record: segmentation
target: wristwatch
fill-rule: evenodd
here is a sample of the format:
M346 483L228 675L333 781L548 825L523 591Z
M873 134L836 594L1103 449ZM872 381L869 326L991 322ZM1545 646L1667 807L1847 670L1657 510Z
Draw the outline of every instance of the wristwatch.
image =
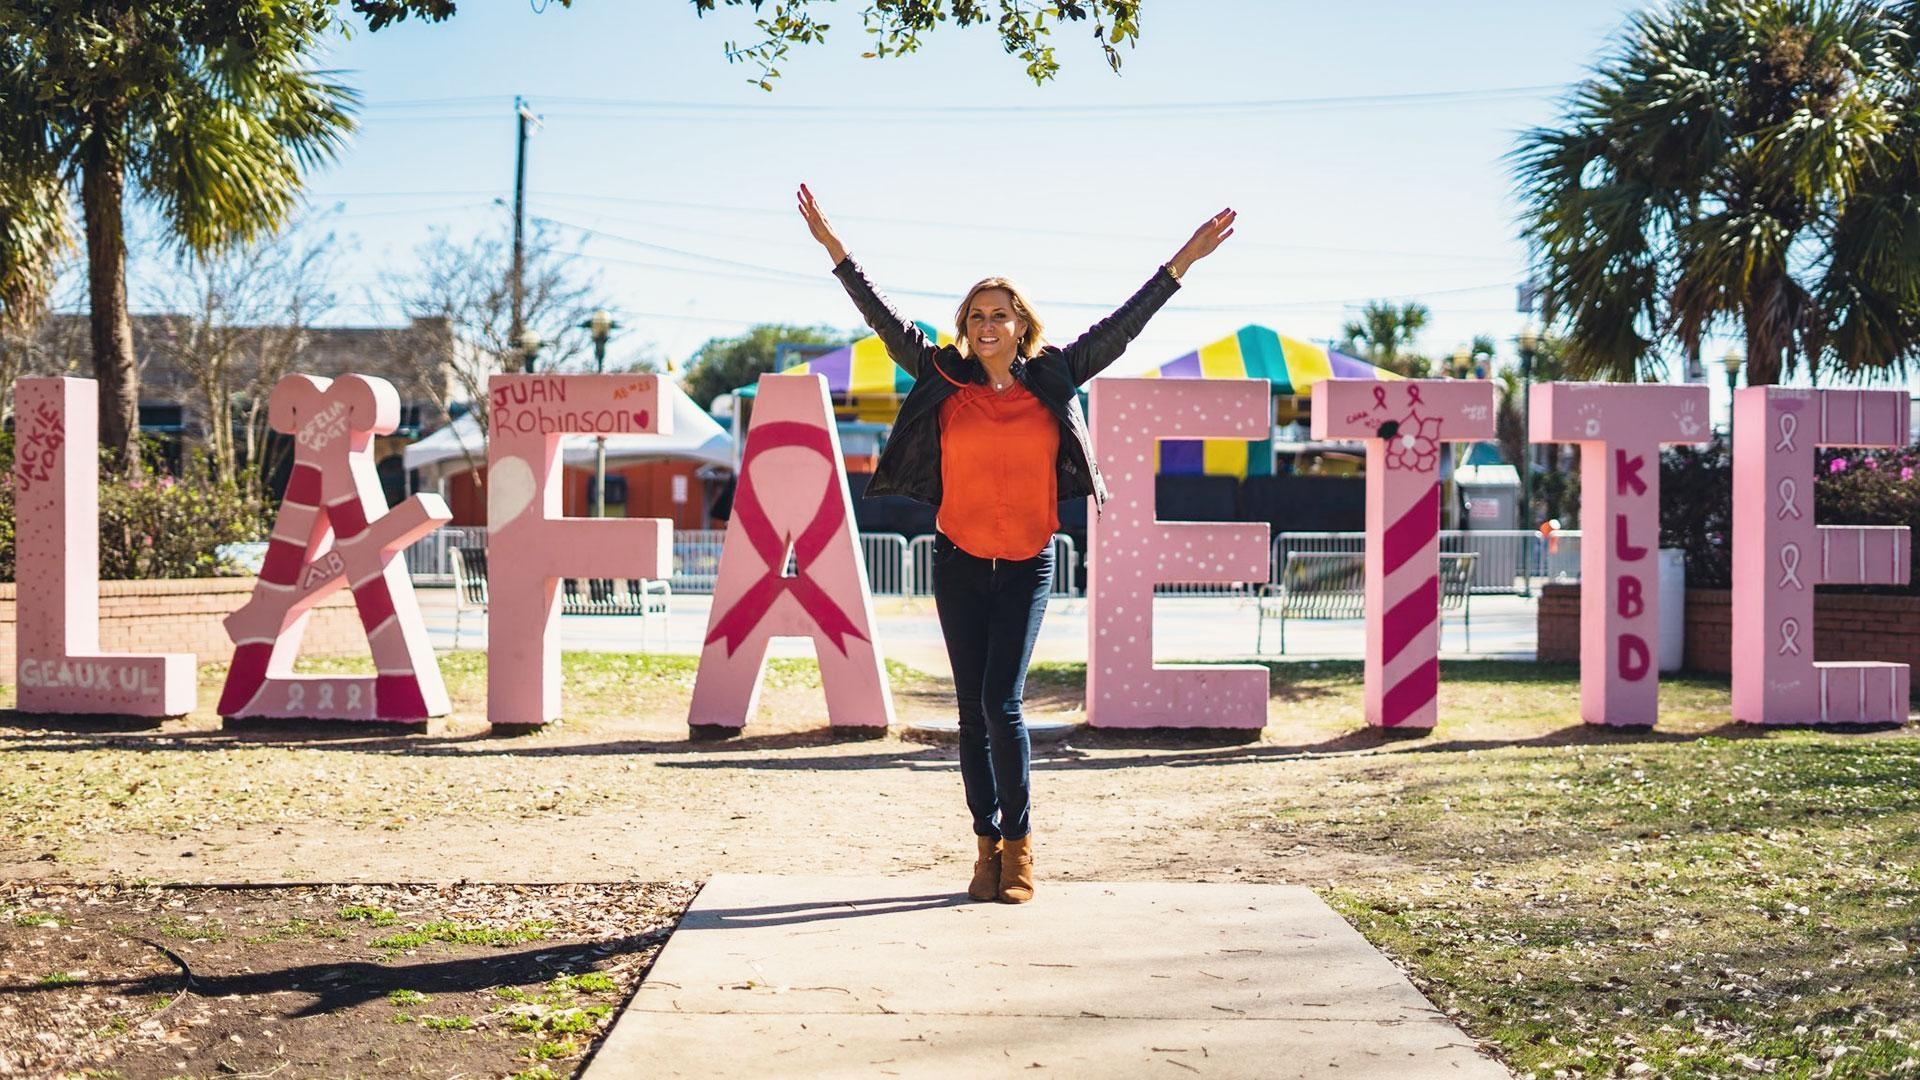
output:
M1181 279L1180 271L1176 270L1170 261L1163 264L1162 268L1177 282Z

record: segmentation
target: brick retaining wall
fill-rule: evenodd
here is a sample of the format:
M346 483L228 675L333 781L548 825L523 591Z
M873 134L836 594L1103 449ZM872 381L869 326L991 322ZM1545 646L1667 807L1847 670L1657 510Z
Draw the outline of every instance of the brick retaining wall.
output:
M1920 669L1920 596L1844 594L1821 591L1815 597L1814 654L1816 661L1863 660L1905 663ZM1684 665L1688 670L1724 674L1730 671L1731 592L1725 590L1687 589L1686 632ZM1576 584L1549 584L1542 589L1538 609L1538 657L1542 660L1574 660L1578 658L1580 586Z
M227 661L233 648L221 620L245 603L254 590L255 578L245 577L145 581L108 581L100 583L100 640L104 652L193 652L200 662ZM314 607L302 642L302 655L366 655L369 648L350 593L343 589ZM16 676L17 621L14 583L0 583L0 683L11 684Z

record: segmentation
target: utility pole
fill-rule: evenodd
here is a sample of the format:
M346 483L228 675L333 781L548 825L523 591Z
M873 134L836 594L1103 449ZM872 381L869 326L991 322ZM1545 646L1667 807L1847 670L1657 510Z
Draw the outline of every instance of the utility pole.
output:
M527 145L534 126L539 122L523 98L516 96L517 138L512 247L512 262L510 274L511 314L508 341L516 348L520 347L524 330L524 236ZM533 355L522 349L522 370L530 374L533 369Z

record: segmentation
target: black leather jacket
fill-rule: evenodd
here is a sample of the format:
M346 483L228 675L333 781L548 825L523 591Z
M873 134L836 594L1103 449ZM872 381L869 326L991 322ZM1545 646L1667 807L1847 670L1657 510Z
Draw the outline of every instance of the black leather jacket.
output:
M941 442L938 418L939 405L956 390L955 383L984 383L988 377L977 358L963 358L954 346L936 346L916 324L902 316L880 295L850 255L833 269L867 323L882 340L892 360L916 379L904 401L864 496L903 495L937 506L942 500ZM1061 501L1092 495L1096 509L1108 498L1108 490L1093 461L1089 434L1076 389L1115 361L1150 318L1180 286L1164 266L1122 306L1065 348L1048 345L1030 360L1014 360L1010 374L1056 416L1062 431L1057 468L1057 495Z

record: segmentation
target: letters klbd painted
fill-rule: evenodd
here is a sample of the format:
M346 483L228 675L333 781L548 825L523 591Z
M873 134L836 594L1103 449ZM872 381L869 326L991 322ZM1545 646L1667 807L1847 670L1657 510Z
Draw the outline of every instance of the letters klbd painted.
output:
M1708 391L1704 386L1553 383L1532 389L1530 438L1535 442L1570 442L1579 446L1584 537L1581 553L1581 714L1588 723L1635 726L1654 725L1658 710L1658 668L1655 658L1659 624L1657 552L1660 527L1660 452L1662 444L1696 442L1707 438Z

